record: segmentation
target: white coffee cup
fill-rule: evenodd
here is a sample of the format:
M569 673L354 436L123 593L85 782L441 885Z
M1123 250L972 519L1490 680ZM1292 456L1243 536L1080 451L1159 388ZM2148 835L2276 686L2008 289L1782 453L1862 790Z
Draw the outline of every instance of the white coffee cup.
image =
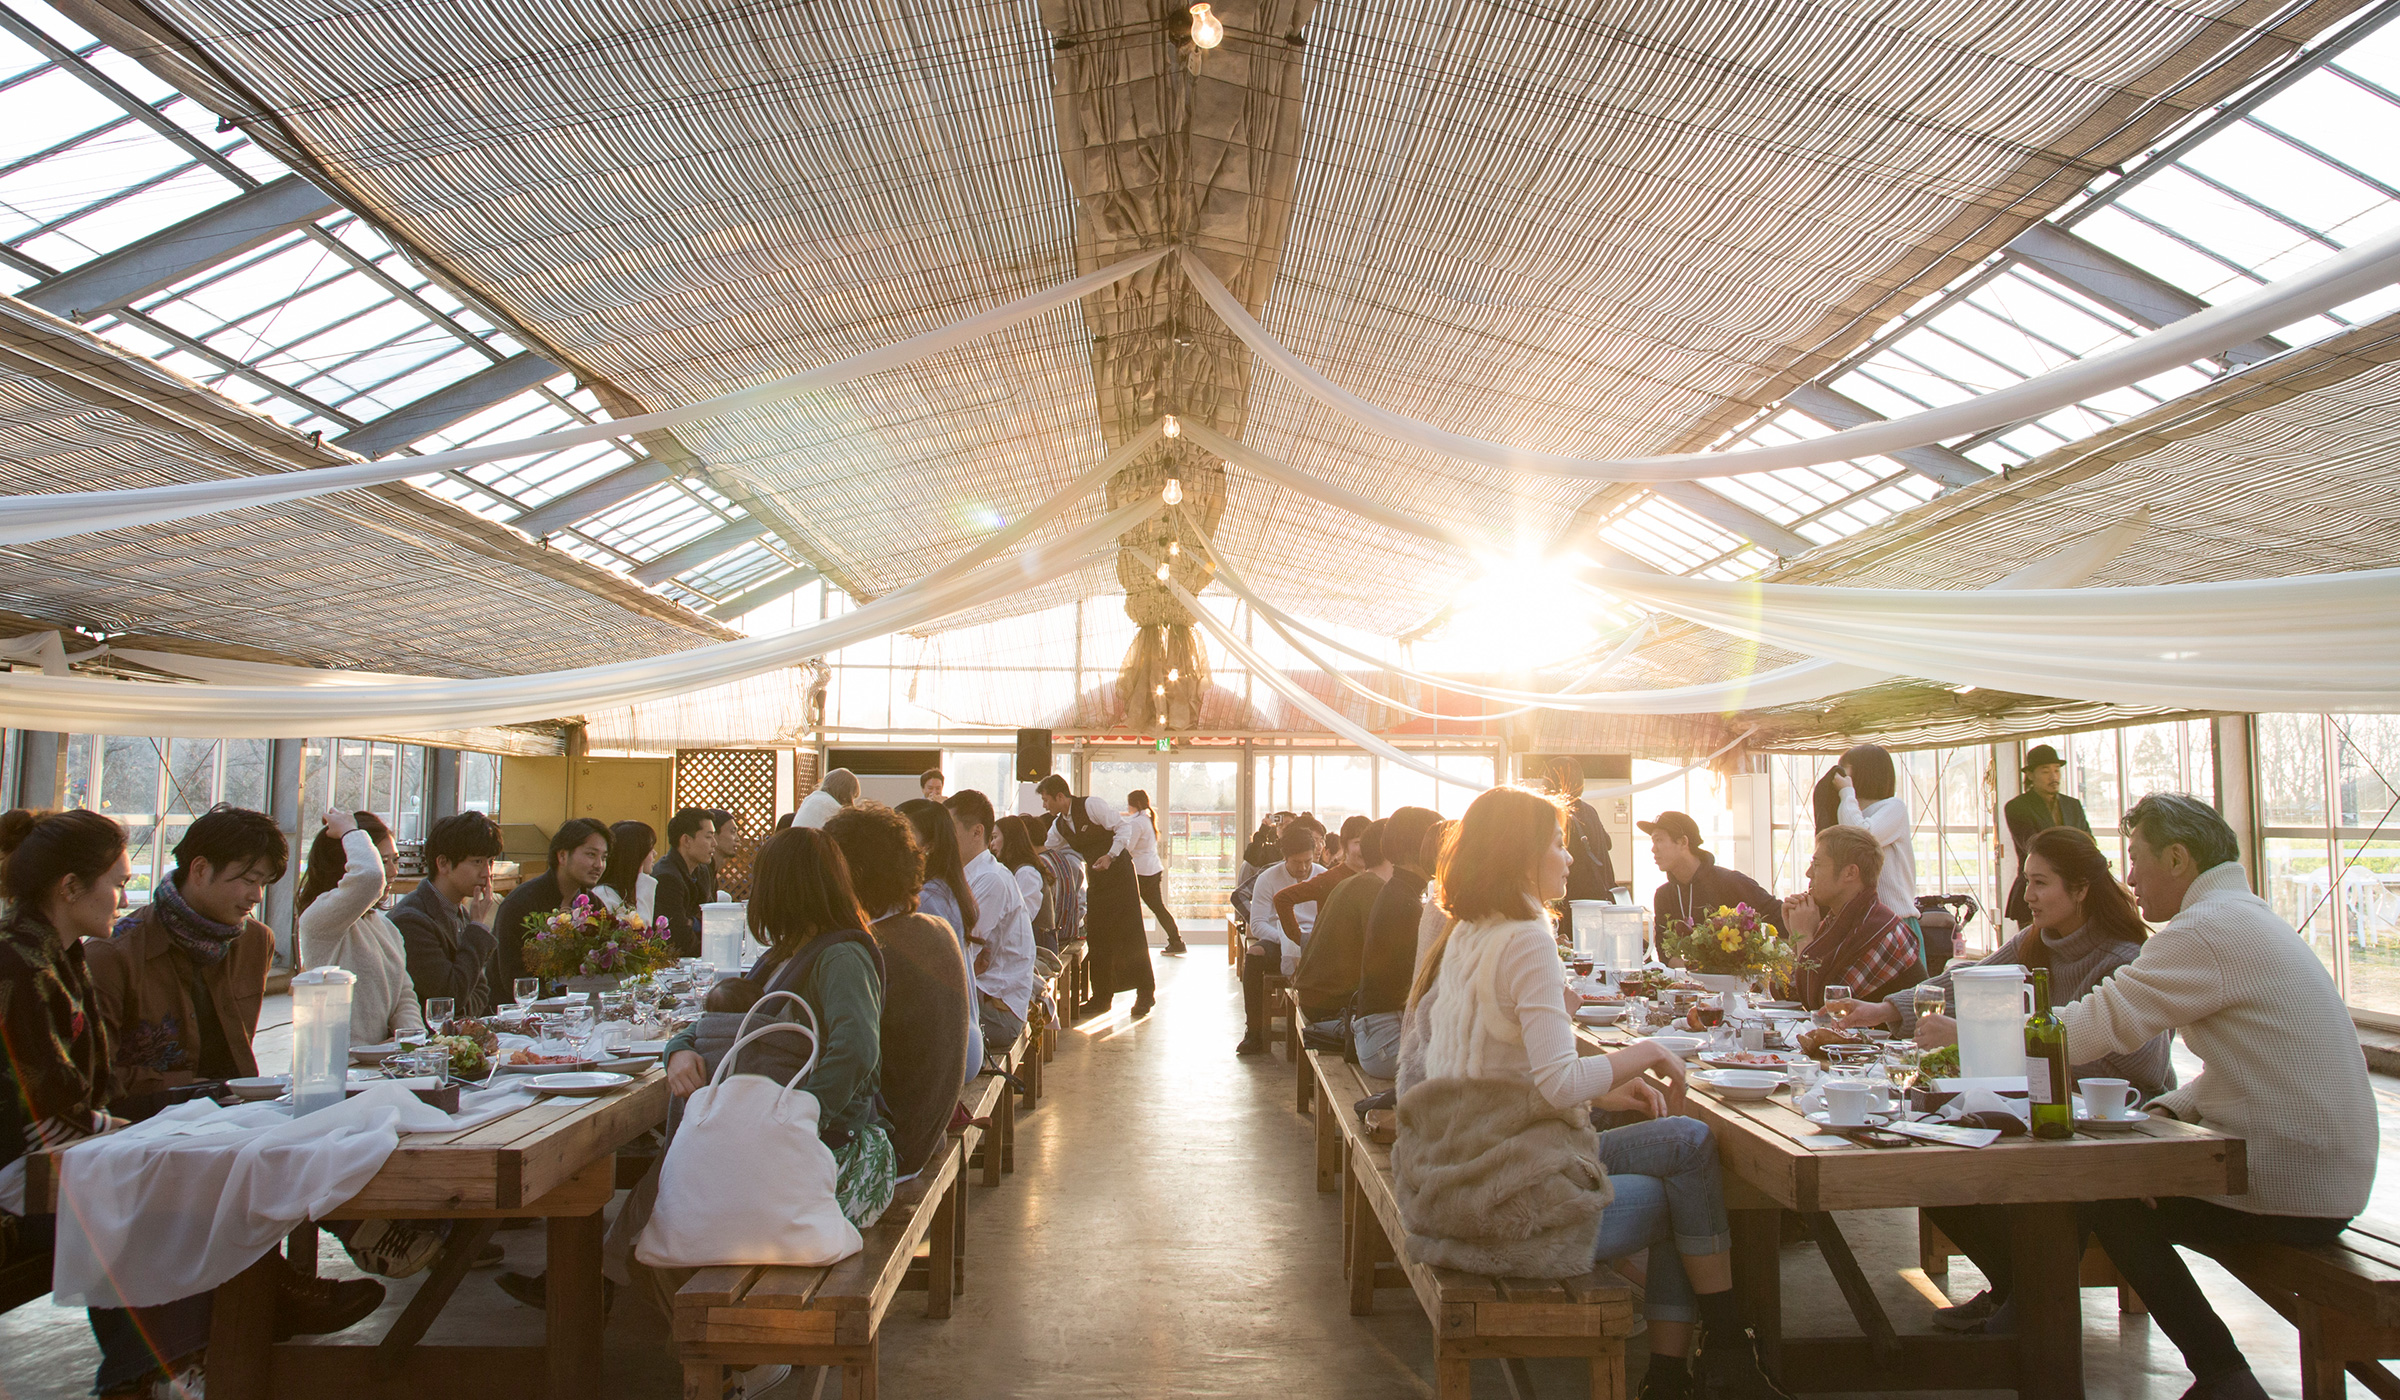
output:
M2083 1078L2078 1085L2084 1099L2087 1112L2093 1119L2104 1120L2123 1119L2131 1116L2133 1111L2131 1100L2133 1089L2129 1082L2120 1078Z
M1880 1096L1874 1086L1860 1080L1828 1080L1823 1085L1823 1095L1829 1122L1839 1126L1862 1126L1866 1124L1871 1107Z

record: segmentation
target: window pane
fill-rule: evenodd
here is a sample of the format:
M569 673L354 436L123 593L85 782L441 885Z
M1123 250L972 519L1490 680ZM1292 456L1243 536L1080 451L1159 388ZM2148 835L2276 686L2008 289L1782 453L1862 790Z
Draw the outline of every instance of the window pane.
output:
M354 812L363 808L367 797L367 743L351 740L337 740L337 746L331 805L342 810ZM310 825L305 819L310 814L304 813L303 827Z
M2321 826L2325 822L2323 724L2321 717L2313 714L2263 714L2256 716L2259 799L2264 823L2270 826Z
M2264 883L2266 896L2278 913L2298 929L2319 960L2338 978L2332 943L2332 916L2327 895L2328 846L2322 840L2270 838L2264 842Z
M463 811L472 810L491 815L497 813L499 800L499 757L487 753L469 752L461 755L459 808Z
M95 746L92 735L72 735L69 739L62 805L69 808L89 808L92 802L92 771Z
M1160 852L1165 864L1165 893L1170 909L1181 919L1219 923L1231 913L1230 898L1247 834L1241 829L1238 805L1238 760L1170 761L1168 789L1162 819Z
M2345 842L2342 847L2346 869L2342 879L2341 905L2349 952L2349 1000L2352 1005L2389 1014L2400 1014L2400 840L2387 839L2375 842Z
M218 746L215 741L173 740L169 753L166 811L190 815L204 813L215 801L215 774Z
M2188 782L2187 793L2213 804L2217 801L2213 738L2214 734L2214 721L2202 719L2183 722Z
M302 829L310 828L329 804L329 773L331 740L310 739L303 742L299 805Z
M2081 801L2091 826L2096 833L2117 828L2121 813L2117 764L2117 734L2113 729L2071 736L2072 746L2067 776L2067 791Z
M269 810L268 773L272 750L272 740L244 739L224 741L223 801L237 806L261 811Z
M2189 791L2184 775L2181 723L2169 723L2128 727L2124 732L2126 764L2126 798L2130 802L2155 793Z
M2400 715L2337 715L2332 717L2338 748L2337 788L2338 826L2374 828L2396 811L2395 802L2400 796Z
M124 820L147 819L155 815L160 774L158 750L151 739L133 736L107 736L103 741L101 768L100 810Z
M385 817L388 824L396 825L397 809L397 745L378 743L368 745L368 781L365 808Z
M396 840L403 842L417 842L423 840L425 832L424 785L426 765L426 751L422 746L403 744L400 748L399 772L398 821L395 826Z

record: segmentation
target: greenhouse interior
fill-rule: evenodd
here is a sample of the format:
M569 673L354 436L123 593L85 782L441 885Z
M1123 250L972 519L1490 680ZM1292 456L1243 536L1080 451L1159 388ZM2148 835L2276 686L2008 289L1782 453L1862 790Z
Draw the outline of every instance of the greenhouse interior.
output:
M2400 0L1372 5L1301 0L602 0L576 7L230 0L0 0L0 1398L474 1397L1430 1396L2400 1397L2400 1178L2377 1171L2400 1069Z

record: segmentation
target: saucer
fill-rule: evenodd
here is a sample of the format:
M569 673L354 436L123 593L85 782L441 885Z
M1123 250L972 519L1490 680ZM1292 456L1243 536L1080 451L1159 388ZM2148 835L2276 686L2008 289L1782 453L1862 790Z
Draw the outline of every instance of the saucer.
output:
M2138 1112L2124 1118L2100 1118L2078 1115L2074 1121L2077 1131L2098 1133L2125 1132L2149 1122L2150 1114Z
M1885 1125L1892 1121L1893 1114L1873 1111L1867 1112L1864 1123L1854 1124L1837 1124L1831 1118L1829 1112L1821 1110L1806 1114L1807 1120L1814 1124L1832 1129L1838 1132Z

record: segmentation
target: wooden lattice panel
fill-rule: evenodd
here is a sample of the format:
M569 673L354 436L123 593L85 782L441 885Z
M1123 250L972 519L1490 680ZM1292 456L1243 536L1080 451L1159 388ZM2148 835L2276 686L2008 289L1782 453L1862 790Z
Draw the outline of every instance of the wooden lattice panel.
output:
M675 767L675 808L721 809L736 814L745 837L744 848L720 861L717 879L724 898L745 898L749 887L750 858L758 843L774 828L777 751L766 749L678 749Z

